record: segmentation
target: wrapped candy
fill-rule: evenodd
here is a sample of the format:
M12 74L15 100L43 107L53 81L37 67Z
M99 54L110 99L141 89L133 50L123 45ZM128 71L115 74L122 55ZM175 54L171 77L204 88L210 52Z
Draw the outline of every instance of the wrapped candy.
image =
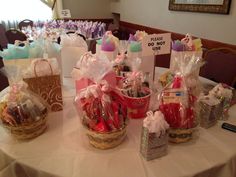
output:
M1 98L1 119L4 124L8 124L12 126L15 126L27 124L38 120L44 115L46 115L47 111L47 107L42 103L40 102L38 98L33 95L26 92L25 84L23 82L21 83L13 84L10 88L9 93L3 98Z
M189 76L201 66L201 62L200 58L196 57L192 57L189 61L186 68L186 63L181 63L185 61L181 60L178 63L180 70L175 75L172 82L164 88L161 94L160 100L160 104L159 108L164 115L171 128L170 131L170 141L178 143L179 142L185 142L191 139L192 135L192 130L190 130L196 126L197 119L196 110L197 97L199 96L200 91L198 92L195 90L199 90L199 81L197 77L195 80L191 80Z
M228 118L228 111L231 105L231 103L233 95L233 88L232 88L225 84L221 83L217 85L213 88L213 89L209 91L209 95L218 99L220 102L223 109L219 116L218 114L218 119L223 120L227 120Z
M167 154L168 140L168 132L169 126L167 122L166 122L163 114L159 111L156 111L154 114L152 111L148 111L150 112L147 112L147 116L143 121L143 125L141 137L141 142L140 151L143 156L146 160L151 160L162 156Z
M117 55L116 59L113 62L113 69L116 73L118 76L122 76L122 72L129 72L130 70L129 62L128 59L125 54L119 54L121 55Z
M122 99L120 97L110 90L108 83L105 81L103 81L99 84L94 84L89 86L83 90L80 91L77 95L75 99L75 102L77 106L82 106L78 109L82 109L83 124L90 129L91 129L97 132L109 132L124 128L125 124L126 116L126 111L125 105L121 104L122 103Z

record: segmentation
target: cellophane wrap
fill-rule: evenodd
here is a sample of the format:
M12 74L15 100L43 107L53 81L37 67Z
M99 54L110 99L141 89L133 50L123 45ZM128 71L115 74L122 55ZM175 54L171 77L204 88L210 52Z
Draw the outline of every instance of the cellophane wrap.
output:
M145 80L145 76L143 72L139 70L141 63L141 59L140 58L136 58L131 61L132 72L128 72L125 74L125 78L123 79L121 84L118 84L121 86L121 90L124 95L131 97L143 97L150 94L150 90L148 88L149 86L148 79L146 83Z
M220 101L222 109L222 111L219 116L218 114L218 119L223 120L227 120L229 116L228 113L228 111L231 105L233 96L233 88L225 84L221 83L218 83L213 89L209 91L209 95L216 98Z
M177 40L172 42L172 46L170 64L170 70L172 73L176 73L180 68L178 67L182 67L177 63L181 61L184 66L185 63L187 68L188 61L189 60L193 57L203 58L202 57L202 53L203 55L202 48L201 39L192 39L192 36L188 34L186 34L185 39L184 37L181 41ZM197 76L199 75L199 70L196 70L193 74ZM178 58L178 60L175 59Z
M223 109L221 105L219 100L213 96L207 95L208 96L204 96L200 97L199 102L199 110L200 126L206 128L208 128L216 124L217 122L218 117L221 116L221 113Z
M113 79L109 78L107 80L106 76L112 71L112 63L106 58L98 58L96 56L92 56L85 58L86 62L82 61L77 65L80 69L80 79L87 78L93 82L89 85L88 85L83 89L79 90L75 98L75 105L79 115L82 120L83 124L89 129L98 132L106 133L107 132L112 132L124 128L126 124L126 119L127 113L125 104L123 99L115 90L114 86L112 82L115 81L115 74Z
M105 81L98 84L91 85L84 89L80 91L77 95L75 99L75 104L84 125L88 128L97 132L110 132L118 130L124 128L126 124L126 108L121 97L116 93L110 90L108 83Z
M21 80L21 73L19 68L15 67L6 67L4 73L9 78L10 84L9 88L4 90L0 95L1 95L0 100L0 114L1 122L5 125L15 127L23 125L28 125L41 119L45 117L48 111L47 104L40 98L36 95L31 92L27 89L27 84Z
M165 116L165 117L171 128L178 129L188 129L192 128L196 126L197 118L197 98L200 93L200 83L198 77L199 76L193 77L192 76L197 69L198 71L202 64L201 58L193 55L188 61L180 60L177 62L179 70L175 74L172 82L165 87L162 92L160 98L160 104L159 108ZM173 58L177 60L179 58Z

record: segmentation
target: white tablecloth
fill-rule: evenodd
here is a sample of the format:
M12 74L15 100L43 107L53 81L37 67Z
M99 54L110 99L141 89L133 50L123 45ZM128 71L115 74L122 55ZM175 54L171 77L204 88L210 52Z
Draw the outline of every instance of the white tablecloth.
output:
M196 136L192 141L182 144L169 144L168 155L148 162L143 159L139 152L142 120L130 120L128 127L127 137L121 145L113 149L107 150L99 150L92 147L89 143L73 104L73 87L67 85L64 90L64 110L60 112L50 113L48 120L48 128L46 132L35 139L25 142L20 142L14 139L2 128L0 128L0 177L55 177L59 176L64 177L155 177L188 177L192 176L197 177L236 177L236 134L221 128L222 121L213 127L208 129L199 128L195 134ZM229 122L236 124L236 105L229 110L230 117Z

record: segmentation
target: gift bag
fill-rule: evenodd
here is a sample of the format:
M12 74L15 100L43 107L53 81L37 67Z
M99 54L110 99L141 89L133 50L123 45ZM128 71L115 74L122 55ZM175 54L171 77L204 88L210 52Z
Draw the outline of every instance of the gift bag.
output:
M88 51L88 47L85 41L79 36L76 35L78 34L71 34L69 35L62 35L61 38L61 47L62 45L61 54L62 71L62 75L65 77L71 77L71 72L76 63L84 53Z
M146 160L150 160L163 156L167 154L168 142L168 132L169 126L167 122L166 122L162 113L158 111L154 113L150 111L150 112L147 113L147 117L144 119L141 137L141 141L140 152Z
M29 56L29 45L28 41L20 41L16 40L15 44L9 44L7 45L7 49L5 49L2 51L0 51L0 55L2 58L7 60L16 59L28 58ZM25 46L20 46L20 44L22 44Z
M216 97L208 96L204 96L199 99L200 113L199 111L200 122L200 126L206 128L208 128L216 124L217 122L218 116L220 116L223 109L220 104L220 101L215 98Z
M229 116L228 112L230 107L231 107L231 104L233 96L233 88L225 84L221 83L218 83L213 89L209 91L209 95L218 99L220 103L221 108L222 108L218 115L218 119L221 120L227 120Z
M28 68L28 72L24 74L24 78L23 79L28 85L29 89L39 95L49 104L51 111L59 111L63 109L62 92L60 76L59 72L57 71L58 67L56 60L57 59L47 59L49 60L43 59L37 59L32 61L31 66L32 67ZM49 61L52 60L51 62Z

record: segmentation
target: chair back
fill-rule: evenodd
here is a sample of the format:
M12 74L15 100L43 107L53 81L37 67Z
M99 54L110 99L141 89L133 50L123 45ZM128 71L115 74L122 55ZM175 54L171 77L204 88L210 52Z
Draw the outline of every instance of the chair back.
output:
M86 41L86 37L84 35L77 33L76 34L81 37ZM65 34L74 34L76 32L74 31L69 31ZM59 38L58 36L57 43L60 44L61 40L60 36Z
M33 21L28 19L26 19L22 21L18 24L18 26L21 31L23 27L28 27L29 26L33 27Z
M5 33L9 43L12 44L16 43L15 42L15 40L18 40L23 41L27 40L27 38L25 34L18 30L14 29L9 29L11 30L6 31L6 33Z
M200 72L200 76L207 78L216 82L220 82L225 83L231 86L233 86L235 81L236 75L236 50L235 50L228 48L216 48L208 50L205 54L204 59L207 63L201 68Z
M0 26L0 44L2 48L6 48L8 43L7 36L6 38L5 32L6 32L5 28L1 23Z

